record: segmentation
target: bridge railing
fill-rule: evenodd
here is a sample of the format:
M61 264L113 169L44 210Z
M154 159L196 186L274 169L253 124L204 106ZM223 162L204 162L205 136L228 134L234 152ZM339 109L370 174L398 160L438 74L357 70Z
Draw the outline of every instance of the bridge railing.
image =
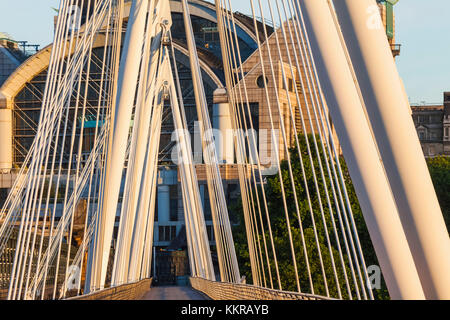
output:
M330 298L311 294L291 292L271 289L245 284L239 284L224 282L216 282L204 279L203 278L191 277L190 281L192 288L203 293L214 300L329 300Z
M150 288L152 282L152 278L148 278L137 282L122 285L115 287L108 288L88 294L69 298L66 300L137 300L141 298Z

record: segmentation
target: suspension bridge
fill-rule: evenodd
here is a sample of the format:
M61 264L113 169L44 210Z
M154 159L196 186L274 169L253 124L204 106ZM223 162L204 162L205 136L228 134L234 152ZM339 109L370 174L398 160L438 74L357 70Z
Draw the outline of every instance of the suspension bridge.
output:
M61 0L55 25L54 43L41 52L48 60L36 130L0 214L0 252L3 263L2 276L6 299L174 299L177 295L164 287L149 288L156 268L155 233L164 238L172 229L162 227L167 190L161 186L161 169L170 161L176 169L176 182L184 226L190 285L203 295L181 288L178 295L191 300L206 296L212 299L283 299L304 300L377 298L366 250L373 250L391 299L450 299L450 240L410 114L408 100L388 42L379 4L374 0L247 0L248 14L237 13L233 7L244 1L218 0L208 3L198 0ZM235 171L242 219L239 229L231 217L234 210L224 185L229 167ZM200 27L199 16L207 17L214 25ZM370 246L362 240L362 224L368 231ZM237 237L245 239L244 251L235 245ZM213 93L208 84L213 82L223 85ZM167 122L172 130L170 142L166 140ZM192 130L199 132L200 142L193 141ZM360 207L364 224L354 217ZM210 215L213 224L207 224L205 216ZM200 30L205 39L198 40Z

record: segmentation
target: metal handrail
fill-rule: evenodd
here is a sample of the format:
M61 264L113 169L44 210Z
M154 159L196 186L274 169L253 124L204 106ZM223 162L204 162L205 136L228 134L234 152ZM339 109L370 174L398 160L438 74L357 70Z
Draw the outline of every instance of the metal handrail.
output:
M311 294L285 291L266 288L253 285L211 281L203 278L195 277L191 277L190 281L192 288L205 294L214 300L334 300L331 298Z

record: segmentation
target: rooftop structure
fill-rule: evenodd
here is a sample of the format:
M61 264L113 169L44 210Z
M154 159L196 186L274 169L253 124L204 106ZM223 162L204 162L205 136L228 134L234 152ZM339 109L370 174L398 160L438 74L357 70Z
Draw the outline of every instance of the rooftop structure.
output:
M421 143L424 154L427 157L432 157L440 155L450 155L450 92L444 92L443 97L443 104L439 105L411 105L412 115L419 139Z
M388 38L389 44L390 42L392 52L394 57L400 56L401 48L401 44L396 42L395 33L395 22L394 5L400 0L377 0L379 6L382 19L386 30L386 34Z

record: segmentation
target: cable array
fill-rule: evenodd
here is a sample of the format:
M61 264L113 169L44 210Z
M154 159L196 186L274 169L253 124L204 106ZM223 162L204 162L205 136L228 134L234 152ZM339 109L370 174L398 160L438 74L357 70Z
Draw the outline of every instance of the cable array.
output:
M251 14L258 49L246 60L252 62L249 68L240 55L238 34L231 0L217 0L216 5L228 95L234 129L240 132L254 132L258 129L251 117L253 98L249 90L255 88L254 79L258 74L263 80L260 89L265 110L266 126L271 135L268 148L272 153L272 158L280 188L282 209L285 218L286 242L289 246L295 286L298 292L317 294L339 298L373 298L372 292L365 287L368 279L364 258L358 236L346 187L346 182L340 162L340 152L316 71L312 54L299 3L293 0L257 1L250 0ZM259 151L263 143L260 127L259 146L255 134L236 134L236 152L238 160L244 216L254 285L283 289L280 270L273 230L273 220L266 189L264 172L268 166L262 164L262 157ZM310 225L311 234L305 235L305 224ZM325 258L332 269L325 267ZM299 236L293 234L294 227L298 231ZM312 272L311 264L316 266ZM323 288L318 293L317 287Z

